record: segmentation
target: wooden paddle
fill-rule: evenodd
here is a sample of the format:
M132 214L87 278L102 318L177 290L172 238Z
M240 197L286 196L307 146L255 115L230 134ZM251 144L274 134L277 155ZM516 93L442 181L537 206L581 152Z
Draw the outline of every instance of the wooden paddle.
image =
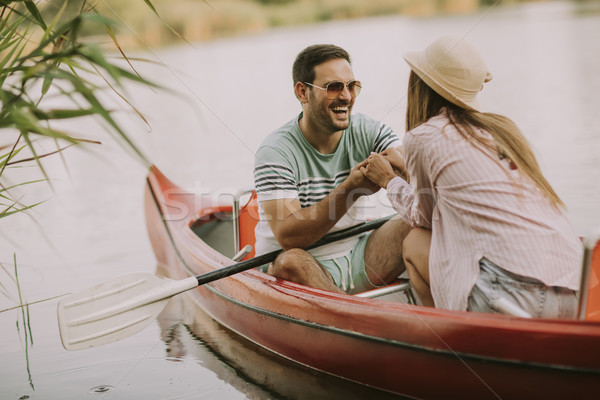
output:
M166 305L169 299L173 296L201 285L239 273L272 262L282 250L278 250L201 275L180 280L174 280L147 273L134 273L114 278L64 298L58 303L58 323L63 346L68 350L75 350L107 344L130 336L142 330L154 320ZM342 230L328 234L307 248L307 250L347 238L377 228L392 217L391 216L364 223Z

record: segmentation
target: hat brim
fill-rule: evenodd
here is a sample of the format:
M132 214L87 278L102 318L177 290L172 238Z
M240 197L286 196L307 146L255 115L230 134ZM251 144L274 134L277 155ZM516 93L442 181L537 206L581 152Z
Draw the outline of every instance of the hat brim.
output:
M480 111L480 107L477 100L473 100L468 102L464 101L456 96L441 83L431 76L429 75L428 71L427 62L422 61L423 53L414 51L416 52L410 52L403 54L403 57L412 70L433 90L444 98L452 103L468 110Z

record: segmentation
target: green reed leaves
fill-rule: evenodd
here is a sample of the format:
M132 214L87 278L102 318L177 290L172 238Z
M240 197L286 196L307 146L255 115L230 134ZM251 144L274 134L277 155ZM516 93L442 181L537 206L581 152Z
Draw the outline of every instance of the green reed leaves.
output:
M29 354L29 345L33 346L33 337L31 329L30 314L29 305L23 303L23 299L18 274L16 254L14 254L14 270L16 285L18 290L19 302L21 309L21 313L23 329L23 334L25 345L25 349L26 367L28 375L28 380L30 385L33 390L35 390L34 386L30 367ZM16 323L17 327L17 331L21 332L20 331L19 324L18 318Z
M13 255L14 265L14 278L10 273L8 269L0 262L0 270L4 271L6 275L16 287L17 291L17 295L15 296L10 289L0 282L0 293L17 304L17 306L4 310L0 310L0 312L5 312L14 309L20 309L20 314L17 314L16 327L19 337L24 345L26 366L29 384L34 391L35 389L30 367L29 352L29 348L34 344L31 326L31 324L29 304L24 302L19 279L16 254Z
M45 183L52 187L50 177L44 166L46 158L59 155L72 146L100 144L97 140L85 139L85 133L68 131L69 121L82 119L102 126L120 143L148 167L150 162L114 117L114 112L103 103L107 91L111 91L147 123L145 119L119 91L127 84L140 84L152 87L158 87L139 75L119 45L115 33L115 23L96 12L94 7L85 0L50 0L41 2L30 0L0 0L0 219L28 211L43 202L28 202L14 192ZM4 310L20 309L16 322L17 331L24 345L29 385L35 390L30 367L29 352L33 342L29 306L22 293L15 253L14 258L14 278L0 262L0 269L6 273L19 296L0 281L0 294L13 301L16 306ZM84 32L103 32L123 58L124 62L107 57L107 50L91 42ZM23 166L37 173L35 178L16 174ZM55 297L34 302L48 301ZM148 1L144 0L155 11Z
M115 119L112 111L102 103L102 94L107 87L118 95L125 104L131 105L118 91L126 82L157 87L141 77L133 68L128 60L129 66L124 67L106 58L105 50L92 43L87 42L82 32L88 29L108 32L108 37L124 57L113 32L115 22L98 14L83 0L77 13L67 16L67 0L63 1L55 14L37 8L40 3L57 8L57 2L39 3L29 0L14 1L0 0L0 106L0 218L31 208L35 205L24 205L10 196L10 188L33 184L31 180L6 186L11 167L28 162L40 172L41 178L51 184L42 159L47 156L59 153L71 145L100 142L81 139L83 135L72 133L58 127L66 121L82 118L93 118L94 123L99 123L118 141L146 165L150 165L149 161ZM57 150L39 154L37 141L50 139ZM50 21L44 19L52 14ZM133 111L141 116L138 110Z

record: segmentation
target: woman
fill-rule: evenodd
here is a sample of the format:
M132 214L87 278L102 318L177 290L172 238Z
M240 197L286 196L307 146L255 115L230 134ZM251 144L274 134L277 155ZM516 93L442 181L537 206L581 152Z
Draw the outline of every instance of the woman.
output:
M563 203L544 177L528 143L512 121L500 115L481 112L477 100L477 94L491 77L481 56L474 47L458 36L446 36L435 41L422 52L407 53L404 57L411 69L409 82L403 155L393 150L371 156L361 171L373 181L386 189L392 205L415 227L404 242L404 259L413 287L424 304L448 309L487 312L506 312L511 308L535 317L575 317L577 305L576 291L579 285L582 246L565 213ZM410 184L401 176L405 171L410 178Z

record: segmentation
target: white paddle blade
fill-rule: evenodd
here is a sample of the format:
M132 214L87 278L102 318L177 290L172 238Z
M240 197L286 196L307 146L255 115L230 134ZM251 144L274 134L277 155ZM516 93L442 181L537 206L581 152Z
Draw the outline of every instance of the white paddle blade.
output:
M131 336L148 326L158 315L166 305L169 299L174 295L193 288L199 285L197 279L193 277L178 281L160 277L147 273L135 273L112 279L75 294L70 295L61 300L58 305L58 321L62 344L66 350L77 350L107 344Z

